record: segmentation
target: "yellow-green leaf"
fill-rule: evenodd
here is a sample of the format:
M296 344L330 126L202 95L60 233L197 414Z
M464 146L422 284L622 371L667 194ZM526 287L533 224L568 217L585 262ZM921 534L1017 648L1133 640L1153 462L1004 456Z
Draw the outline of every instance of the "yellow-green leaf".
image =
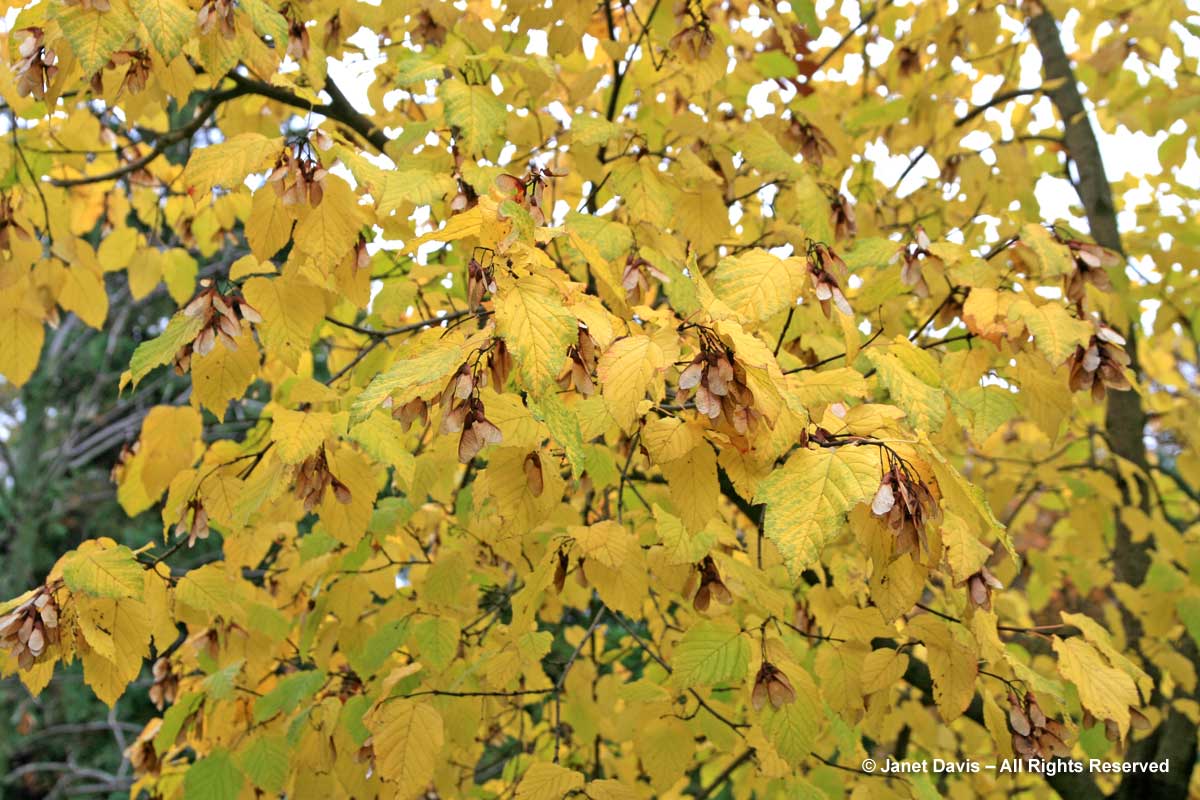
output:
M848 512L857 504L870 498L879 487L881 476L879 456L875 447L842 446L834 448L799 449L783 465L761 482L756 500L767 504L764 533L781 550L790 573L795 576L818 560L823 547L841 534Z
M528 275L514 281L501 281L500 295L496 299L496 317L498 334L504 338L514 358L516 369L525 388L537 397L552 385L560 372L566 359L567 349L577 338L577 320L564 307L557 288L547 279L538 275Z
M691 627L676 646L671 658L672 680L675 685L685 687L717 685L726 682L738 682L746 679L749 666L750 652L750 640L735 624L727 620L702 620Z
M165 62L170 62L180 51L194 30L195 24L195 15L182 0L129 0L132 10L149 35L151 41Z
M127 547L119 545L108 547L97 546L97 542L88 542L63 560L62 567L64 580L73 591L82 592L96 597L117 598L141 598L144 590L144 569L137 561L132 551Z

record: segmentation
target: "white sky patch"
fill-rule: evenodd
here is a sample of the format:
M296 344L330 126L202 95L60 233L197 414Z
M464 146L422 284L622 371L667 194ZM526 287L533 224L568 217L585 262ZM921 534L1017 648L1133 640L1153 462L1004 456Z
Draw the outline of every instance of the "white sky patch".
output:
M530 29L526 33L528 39L525 54L544 57L548 55L548 36L546 31Z

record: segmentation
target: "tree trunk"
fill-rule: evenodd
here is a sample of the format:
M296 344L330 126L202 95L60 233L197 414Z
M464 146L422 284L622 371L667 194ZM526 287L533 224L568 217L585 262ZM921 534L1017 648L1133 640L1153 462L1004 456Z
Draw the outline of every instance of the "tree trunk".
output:
M1124 255L1118 228L1115 206L1097 140L1059 34L1057 22L1049 12L1035 5L1030 27L1042 56L1044 79L1050 88L1047 93L1063 122L1066 152L1076 169L1076 186L1094 241ZM1197 726L1181 713L1165 706L1170 701L1156 695L1153 700L1165 709L1165 719L1153 733L1131 744L1125 757L1132 761L1158 761L1171 758L1170 773L1128 773L1113 797L1164 800L1188 798L1188 783L1196 758ZM1106 410L1108 441L1113 453L1144 469L1148 466L1144 437L1146 414L1139 394L1133 391L1109 392ZM1117 518L1113 562L1116 579L1135 587L1143 584L1150 562L1150 540L1134 544L1130 529ZM1124 331L1133 372L1139 372L1135 316ZM1145 478L1138 476L1137 496L1144 511L1149 511L1150 488ZM1127 639L1136 646L1142 634L1135 617L1126 613ZM1197 664L1195 647L1184 647L1184 652ZM1127 501L1132 501L1133 493L1124 485L1121 490Z

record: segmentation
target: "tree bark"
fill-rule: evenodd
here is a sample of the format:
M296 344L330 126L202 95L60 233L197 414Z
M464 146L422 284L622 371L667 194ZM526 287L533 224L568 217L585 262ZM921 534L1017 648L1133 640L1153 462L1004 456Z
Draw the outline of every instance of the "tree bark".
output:
M1057 23L1051 13L1034 3L1030 27L1042 57L1047 93L1063 122L1065 149L1076 170L1075 184L1093 237L1098 244L1124 255L1112 193L1097 140L1070 64L1062 44ZM1188 798L1188 783L1196 759L1197 725L1174 708L1166 707L1170 700L1157 695L1153 700L1164 707L1165 719L1154 732L1130 745L1125 757L1132 761L1159 761L1171 758L1170 773L1128 773L1113 797L1168 800ZM1143 473L1148 464L1144 436L1147 417L1139 394L1133 391L1109 392L1106 410L1107 439L1112 452L1142 468ZM1136 544L1128 527L1118 517L1113 555L1114 574L1118 581L1137 587L1143 584L1150 562L1150 539ZM1124 331L1132 371L1139 373L1135 316ZM1143 510L1149 511L1150 488L1145 477L1137 477L1137 498ZM1141 627L1131 614L1125 614L1128 640L1135 643L1141 638ZM1185 642L1185 654L1197 665L1197 652ZM1124 485L1121 490L1128 503L1135 495ZM1158 684L1158 676L1151 666L1150 672Z

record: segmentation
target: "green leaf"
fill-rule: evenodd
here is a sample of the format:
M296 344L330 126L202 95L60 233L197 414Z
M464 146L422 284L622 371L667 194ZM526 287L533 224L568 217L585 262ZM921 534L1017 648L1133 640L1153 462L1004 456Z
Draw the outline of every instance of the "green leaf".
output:
M198 692L184 695L176 699L175 703L168 708L164 714L161 726L153 741L154 750L160 757L173 747L180 731L187 720L196 710L205 698L204 694Z
M567 229L592 245L603 258L610 261L628 253L633 243L632 233L626 225L607 218L573 212L568 214L565 223Z
M809 35L814 38L820 33L821 27L816 13L815 4L812 0L792 0L791 4L793 12L799 22L805 26Z
M1188 633L1196 643L1200 646L1200 597L1181 597L1176 603L1176 610Z
M132 551L123 545L107 548L89 547L77 551L66 557L63 563L63 576L66 583L73 591L82 592L95 597L141 599L144 591L144 568L137 561Z
M380 214L387 216L407 202L415 206L430 205L440 202L448 194L455 191L456 183L450 175L423 168L402 168L386 173L377 206Z
M347 657L355 672L364 677L372 676L381 669L391 655L395 652L408 636L409 620L406 618L382 624L358 650L347 653Z
M708 686L745 680L749 669L750 641L732 622L704 620L694 625L683 637L677 646L671 659L673 684L684 687Z
M611 183L616 192L621 195L628 218L634 221L664 227L670 226L674 221L672 196L674 192L662 179L654 164L652 159L641 159L631 163L624 163L613 170Z
M585 113L576 115L571 121L571 132L574 142L581 145L596 146L604 144L621 134L620 126L598 115Z
M824 716L819 690L807 672L801 669L793 669L785 672L795 691L795 700L776 710L770 703L763 709L761 725L765 734L780 755L790 763L795 763L807 757L812 751L822 727Z
M901 243L880 237L865 237L857 240L852 248L843 253L842 256L849 270L855 273L868 268L882 269L891 266L898 266L894 263L901 249Z
M294 673L281 679L273 690L256 700L254 710L254 718L256 723L269 719L281 711L293 711L305 700L313 696L325 682L327 676L320 671L311 670Z
M546 424L555 440L563 449L572 468L572 475L578 479L584 471L586 458L579 417L562 400L558 394L547 393L537 400L532 409L534 416Z
M757 122L746 128L736 141L747 163L765 174L776 174L785 177L797 177L804 174L804 167L794 159L793 155L783 148L777 137L770 134Z
M290 773L288 742L285 737L264 735L255 738L237 754L237 765L247 778L257 787L267 793L278 795L282 793Z
M208 675L201 683L207 695L214 700L227 700L234 692L236 679L245 663L245 659L239 659L233 663Z
M130 369L134 386L154 368L172 361L177 353L183 346L192 342L204 324L203 318L176 314L170 321L165 331L159 336L139 344L130 359Z
M244 780L242 773L238 771L226 749L219 748L195 762L188 770L185 776L183 787L185 800L237 800Z
M426 617L413 626L413 638L419 651L422 663L427 664L434 670L439 671L446 668L457 655L460 638L460 626L452 620L440 617Z

